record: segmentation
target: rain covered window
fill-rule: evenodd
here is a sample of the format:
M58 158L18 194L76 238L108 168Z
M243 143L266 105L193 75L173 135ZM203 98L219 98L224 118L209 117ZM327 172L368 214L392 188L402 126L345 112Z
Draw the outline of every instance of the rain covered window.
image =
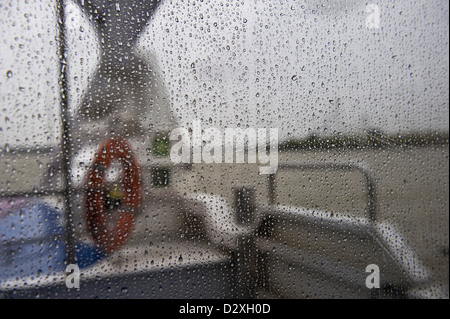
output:
M449 4L445 1L306 1L70 0L48 1L1 1L0 6L0 298L290 299L381 298L449 298ZM270 302L256 302L252 312L270 313ZM208 312L209 308L177 307L175 313ZM210 311L231 313L236 309L229 303Z

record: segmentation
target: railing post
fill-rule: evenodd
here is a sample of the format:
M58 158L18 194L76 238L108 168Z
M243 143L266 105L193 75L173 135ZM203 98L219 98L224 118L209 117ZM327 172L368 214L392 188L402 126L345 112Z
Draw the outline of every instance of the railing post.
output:
M71 143L70 120L68 101L67 68L66 28L65 21L65 0L57 0L57 14L59 33L58 42L59 46L58 51L60 66L59 84L60 90L61 115L62 133L61 147L63 155L62 164L62 170L64 185L64 197L63 195L66 227L66 260L67 264L75 263L74 230L73 216L71 206L71 174L70 170L71 160Z
M255 290L257 282L256 278L257 274L257 253L254 234L252 233L237 237L237 249L234 253L234 257L236 273L237 298L241 298L245 299L254 298L255 294ZM251 226L254 221L255 207L255 192L253 188L245 187L238 188L234 188L234 191L236 219L237 224L244 227Z
M269 204L271 207L275 204L275 200L276 182L275 180L276 174L272 174L268 175L268 194Z
M234 188L234 199L235 203L236 220L237 224L243 226L247 226L251 225L254 221L255 205L255 189L251 187L247 187L243 186L245 187Z

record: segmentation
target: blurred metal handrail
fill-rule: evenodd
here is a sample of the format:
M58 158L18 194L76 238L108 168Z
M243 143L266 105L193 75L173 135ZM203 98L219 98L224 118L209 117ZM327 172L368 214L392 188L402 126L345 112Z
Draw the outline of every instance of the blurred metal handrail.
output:
M64 196L66 192L65 190L44 190L40 191L4 191L0 192L0 198L31 198L35 197L56 196Z
M278 171L281 170L332 170L355 171L359 171L364 176L368 197L368 201L367 205L368 209L368 219L369 223L374 223L376 220L377 207L376 206L376 188L374 178L369 166L361 163L355 163L350 163L280 163L278 166ZM275 206L275 199L276 185L275 178L277 173L269 175L269 182L268 186L269 190L269 202L271 206Z

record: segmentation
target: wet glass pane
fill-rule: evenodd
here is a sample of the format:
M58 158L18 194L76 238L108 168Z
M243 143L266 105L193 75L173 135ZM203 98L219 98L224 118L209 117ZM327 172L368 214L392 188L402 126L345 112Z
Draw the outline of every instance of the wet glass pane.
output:
M8 298L159 298L182 299L449 298L449 278L449 4L444 1L384 1L373 3L358 1L282 1L72 0L44 1L32 0L25 3L14 1L0 3L0 103L0 297ZM233 312L225 306L220 312Z

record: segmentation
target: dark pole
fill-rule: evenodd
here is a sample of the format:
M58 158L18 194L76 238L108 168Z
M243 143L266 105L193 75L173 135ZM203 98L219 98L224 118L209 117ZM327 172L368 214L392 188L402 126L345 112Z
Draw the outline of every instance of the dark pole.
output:
M70 178L71 174L70 167L71 160L70 125L70 118L68 104L67 64L66 34L65 13L65 5L64 0L57 0L57 8L58 42L58 56L60 64L59 84L60 92L61 114L62 132L61 147L63 156L62 165L62 175L64 186L63 195L65 216L66 228L66 263L71 264L75 263L74 239L74 226L71 202L71 182Z

